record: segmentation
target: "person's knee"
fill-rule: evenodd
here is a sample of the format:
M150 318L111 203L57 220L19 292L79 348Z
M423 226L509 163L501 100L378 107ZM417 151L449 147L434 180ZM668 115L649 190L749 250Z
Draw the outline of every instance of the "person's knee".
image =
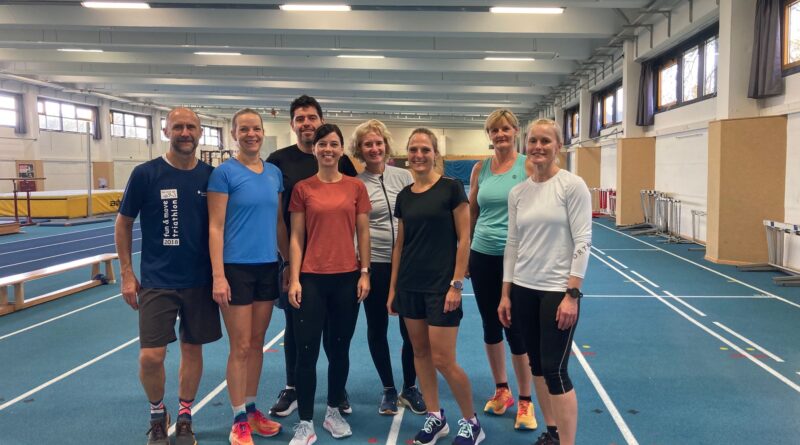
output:
M503 341L503 337L502 326L499 325L499 323L483 323L484 333L484 343L488 345L495 345Z
M251 349L252 342L250 338L246 337L239 340L233 344L231 344L230 355L233 360L242 362L246 361Z
M507 341L509 345L512 355L519 355L526 354L527 350L524 339L521 335L516 332L517 331L507 329L505 332Z
M166 348L142 348L140 352L139 360L142 371L149 372L157 371L163 368L166 352Z
M573 387L571 380L566 369L561 369L555 368L553 369L546 369L544 372L544 378L550 395L560 395L569 392Z
M453 355L449 353L432 353L432 361L436 369L441 373L446 374L452 370L456 366L455 359Z
M431 359L431 350L430 345L426 344L420 344L418 345L413 345L413 354L415 359Z

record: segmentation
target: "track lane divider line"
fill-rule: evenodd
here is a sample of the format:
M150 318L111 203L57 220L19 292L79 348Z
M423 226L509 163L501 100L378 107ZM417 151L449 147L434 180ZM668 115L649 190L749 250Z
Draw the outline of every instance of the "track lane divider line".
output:
M91 248L78 250L71 252L64 253L35 259L22 262L15 263L3 266L0 266L0 269L17 266L24 264L35 262L67 255L93 250L99 249L105 247L116 246L112 243L93 247ZM141 240L143 238L133 238L132 242Z
M55 246L79 242L93 239L106 237L110 236L113 237L115 233L109 233L111 234L106 234L90 237L50 244L23 249L12 251L4 252L0 252L0 255L3 255L28 251L37 249L48 248ZM141 229L133 229L134 232Z
M396 445L398 439L403 417L404 416L405 408L399 405L397 414L394 415L387 439L386 445Z
M106 226L99 227L95 227L88 229L79 230L57 234L41 236L42 237L32 237L21 240L17 240L11 241L4 243L0 243L0 246L3 246L16 243L20 243L27 242L35 240L43 239L55 237L60 237L72 234L104 229L109 228L115 228L113 223Z
M713 323L730 334L738 338L771 358L775 361L781 363L785 361L778 356L772 353L766 349L728 327L723 324L719 322L715 321Z
M676 296L665 290L664 289L664 293L680 303L702 317L706 317L707 315L701 311L690 304L686 302L681 298Z
M625 269L628 269L628 266L625 265L619 261L612 257L608 255L605 256L610 260L614 262Z
M660 288L660 286L650 280L634 270L630 269L630 272L649 284L653 287L658 288Z

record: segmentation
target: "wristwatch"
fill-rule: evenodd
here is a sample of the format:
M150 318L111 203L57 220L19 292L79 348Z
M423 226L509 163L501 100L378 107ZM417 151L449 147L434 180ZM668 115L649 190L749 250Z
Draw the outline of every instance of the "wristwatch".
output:
M579 299L583 297L583 293L577 288L566 288L566 293L572 297L574 299Z
M460 280L453 280L450 282L450 286L457 290L462 290L463 288L463 282Z
M371 274L371 268L367 267L362 267L360 270L361 273L364 274Z

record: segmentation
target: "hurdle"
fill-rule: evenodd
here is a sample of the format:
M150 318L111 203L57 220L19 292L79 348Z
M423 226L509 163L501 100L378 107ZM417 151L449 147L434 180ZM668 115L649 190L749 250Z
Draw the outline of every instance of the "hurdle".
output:
M800 225L767 220L763 220L766 235L768 252L768 262L746 265L736 266L740 271L772 271L777 270L786 273L788 276L781 276L773 277L773 281L776 285L785 286L800 286L800 270L790 267L786 262L787 253L790 251L793 243L800 243Z
M636 236L641 235L654 234L658 233L658 229L655 224L656 198L662 194L660 192L653 190L640 190L640 198L644 219L643 223L631 225L624 228L621 230L633 230L632 235Z
M604 216L615 217L616 192L614 189L592 188L590 190L592 198L592 209L593 217Z
M707 212L705 211L693 209L691 212L692 236L691 241L696 244L700 245L702 247L694 248L689 248L689 251L700 251L705 250L705 242L704 242L698 238L700 226L700 219L707 216Z

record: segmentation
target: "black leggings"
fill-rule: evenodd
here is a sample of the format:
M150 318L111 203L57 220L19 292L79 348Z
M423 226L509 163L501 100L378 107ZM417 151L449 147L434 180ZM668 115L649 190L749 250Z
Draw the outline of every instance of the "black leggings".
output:
M388 298L389 285L391 272L391 263L371 263L371 288L369 296L364 301L364 306L367 323L367 328L368 345L374 364L382 383L385 388L394 387L394 382L387 333L389 317L386 305ZM401 336L403 341L401 358L403 373L403 390L415 385L416 376L412 346L404 323L400 320L399 324Z
M563 394L572 390L573 386L568 374L567 367L574 333L578 320L569 330L560 330L557 325L556 316L557 309L566 292L543 291L522 287L512 283L511 293L512 307L511 321L521 324L533 376L544 377L550 394L555 395ZM578 312L580 316L580 301Z
M503 342L503 331L509 344L511 353L515 355L521 355L526 353L524 338L519 328L515 324L510 328L504 328L500 322L497 310L501 296L503 273L503 256L493 256L470 250L469 265L470 274L477 305L482 319L484 335L484 342L489 345L497 344Z
M302 297L300 309L292 309L294 334L297 348L296 385L298 400L299 415L301 420L309 421L313 419L314 399L316 388L316 366L320 350L320 342L324 330L328 331L327 351L329 360L327 406L338 406L342 401L349 370L349 347L356 325L359 307L357 297L357 285L359 271L335 274L301 274Z

